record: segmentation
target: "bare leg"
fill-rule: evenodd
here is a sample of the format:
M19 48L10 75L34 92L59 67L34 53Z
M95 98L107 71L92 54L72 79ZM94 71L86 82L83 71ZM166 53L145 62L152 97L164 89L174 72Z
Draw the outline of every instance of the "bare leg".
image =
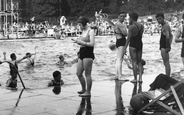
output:
M78 92L81 93L86 91L86 85L85 80L83 74L84 69L83 65L83 61L79 59L78 58L77 69L77 75L81 85L82 89L83 90Z
M169 77L170 77L170 73L171 69L169 59L169 53L166 53L165 49L163 47L161 50L161 54L165 68L166 75Z
M119 48L118 46L117 55L116 66L117 76L116 74L117 78L118 79L122 77L122 68L123 56L123 52L124 46L120 46Z
M135 48L130 47L129 49L130 51L130 55L132 60L132 64L133 70L134 80L130 81L133 82L137 82L137 53Z
M87 89L85 93L83 94L80 95L82 96L87 96L91 95L91 93L92 81L91 74L93 61L94 60L90 58L87 58L83 59L83 61L84 68L86 79Z
M139 82L142 83L142 78L143 70L143 66L141 61L142 59L142 50L138 51L137 54L138 59L136 60L138 60L137 65L138 63L139 76Z

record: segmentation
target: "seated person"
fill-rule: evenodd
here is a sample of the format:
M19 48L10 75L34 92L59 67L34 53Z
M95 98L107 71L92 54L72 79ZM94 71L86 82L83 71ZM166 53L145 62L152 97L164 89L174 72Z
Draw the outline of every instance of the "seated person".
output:
M49 82L48 85L49 86L59 86L64 84L63 80L61 78L61 72L57 70L53 72L53 77L54 79Z

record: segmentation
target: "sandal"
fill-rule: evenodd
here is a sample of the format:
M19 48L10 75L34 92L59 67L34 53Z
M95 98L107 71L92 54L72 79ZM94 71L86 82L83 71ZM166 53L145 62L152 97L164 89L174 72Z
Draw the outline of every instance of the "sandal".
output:
M83 91L78 91L78 94L82 94L86 92L82 90Z

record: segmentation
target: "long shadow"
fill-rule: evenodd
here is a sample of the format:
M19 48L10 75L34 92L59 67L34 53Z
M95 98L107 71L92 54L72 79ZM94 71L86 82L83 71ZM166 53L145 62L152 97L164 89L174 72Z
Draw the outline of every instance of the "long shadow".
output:
M77 112L76 115L92 115L92 110L91 101L91 97L82 97L81 102L80 104Z
M121 94L122 84L126 82L126 81L115 80L115 91L116 105L116 114L114 115L125 115L125 108L123 104L123 100L121 95L122 93Z

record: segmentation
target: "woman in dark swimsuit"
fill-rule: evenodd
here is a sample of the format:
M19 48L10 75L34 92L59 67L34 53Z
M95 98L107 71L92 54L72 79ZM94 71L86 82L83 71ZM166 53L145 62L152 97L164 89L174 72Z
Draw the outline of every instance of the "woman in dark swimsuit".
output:
M73 41L79 45L80 45L80 49L78 55L79 57L77 65L77 75L81 84L82 88L82 90L78 92L82 97L89 96L91 96L91 92L92 82L91 74L93 61L95 57L93 52L95 43L95 34L94 30L90 28L87 24L89 21L88 19L84 17L80 17L78 20L78 24L82 30L82 35L77 39L73 39ZM84 78L83 73L83 71L85 76ZM85 79L86 76L86 81Z

